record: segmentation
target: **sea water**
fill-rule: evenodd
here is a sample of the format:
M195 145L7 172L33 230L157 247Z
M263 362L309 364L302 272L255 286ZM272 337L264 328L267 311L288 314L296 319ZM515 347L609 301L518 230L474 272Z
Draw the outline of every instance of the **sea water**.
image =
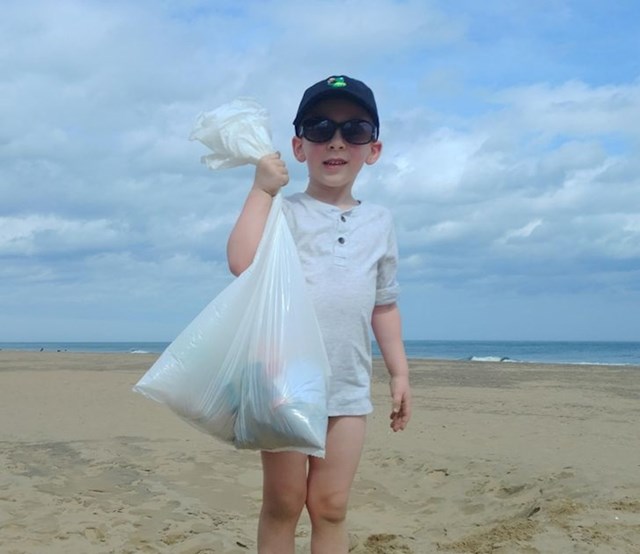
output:
M589 364L622 365L640 366L640 342L570 341L480 341L458 340L406 340L405 345L408 357L414 358L514 362ZM11 350L61 352L124 353L138 354L145 353L159 354L168 346L168 342L131 342L0 342L0 350ZM380 352L375 342L372 342L372 349L374 356L379 356Z

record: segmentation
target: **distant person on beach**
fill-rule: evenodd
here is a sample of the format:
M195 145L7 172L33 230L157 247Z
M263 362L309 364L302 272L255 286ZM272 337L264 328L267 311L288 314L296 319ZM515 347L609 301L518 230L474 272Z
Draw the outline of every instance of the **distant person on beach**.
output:
M312 528L311 548L312 554L348 554L346 518L350 490L360 459L365 436L366 417L373 409L370 397L372 365L369 329L372 329L389 372L392 403L390 418L393 431L403 430L411 417L409 370L401 334L401 318L397 303L397 247L391 214L388 209L355 199L351 191L363 164L373 165L381 155L378 112L373 93L363 82L346 76L334 76L316 83L305 91L294 119L293 154L297 161L307 164L309 178L306 191L284 198L283 209L296 243L311 296L316 310L332 371L328 400L329 420L324 460L297 452L262 452L263 482L263 500L258 529L258 554L294 554L296 526L303 509L308 509ZM264 156L257 165L254 182L229 239L227 252L229 267L236 276L242 273L252 262L262 235L273 198L289 180L288 172L280 153Z

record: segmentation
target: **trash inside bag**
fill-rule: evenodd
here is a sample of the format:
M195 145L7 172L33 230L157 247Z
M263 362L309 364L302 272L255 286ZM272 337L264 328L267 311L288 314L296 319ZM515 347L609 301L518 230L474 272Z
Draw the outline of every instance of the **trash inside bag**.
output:
M320 457L324 456L328 420L326 398L330 368L313 305L306 288L306 283L294 241L282 210L282 196L278 193L273 201L262 238L252 265L216 296L167 348L134 387L135 391L164 404L186 421L200 430L239 448L270 451L293 450ZM254 132L248 134L248 142L228 140L223 150L216 152L217 159L226 165L248 154L245 145L252 141L252 150L274 151L270 144L259 143L268 135L266 129L256 130L253 118ZM248 128L243 123L238 129Z
M325 383L317 377L321 368L309 361L297 359L288 367L284 367L280 376L273 376L261 362L249 368L245 382L246 394L240 395L243 400L240 404L235 429L235 443L239 448L260 449L262 444L268 443L271 449L301 449L309 454L309 445L323 445L326 432L326 400ZM256 396L255 391L261 391Z

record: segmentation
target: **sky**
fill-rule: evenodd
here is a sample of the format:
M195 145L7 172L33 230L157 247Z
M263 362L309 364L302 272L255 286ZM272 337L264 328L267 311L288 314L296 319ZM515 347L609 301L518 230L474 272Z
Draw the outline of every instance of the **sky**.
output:
M188 138L198 116L242 96L254 98L268 110L274 147L280 150L292 176L286 193L303 191L307 172L291 155L292 120L304 88L331 75L345 74L364 80L375 92L380 114L383 152L379 162L362 170L354 189L355 197L388 206L394 216L400 252L401 307L405 339L449 340L640 340L640 5L634 0L538 0L534 2L456 0L247 0L82 0L1 0L0 5L0 341L171 341L231 280L225 257L226 240L253 179L253 166L213 171L200 162L208 148Z

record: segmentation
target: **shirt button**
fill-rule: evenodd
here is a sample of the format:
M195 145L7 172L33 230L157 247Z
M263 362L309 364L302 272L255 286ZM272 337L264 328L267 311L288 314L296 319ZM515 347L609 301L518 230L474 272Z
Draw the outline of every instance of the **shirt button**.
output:
M340 244L344 244L345 243L345 239L344 237L340 237L339 236L338 241Z
M341 218L340 218L342 222L346 222L346 217L343 215L341 215Z

